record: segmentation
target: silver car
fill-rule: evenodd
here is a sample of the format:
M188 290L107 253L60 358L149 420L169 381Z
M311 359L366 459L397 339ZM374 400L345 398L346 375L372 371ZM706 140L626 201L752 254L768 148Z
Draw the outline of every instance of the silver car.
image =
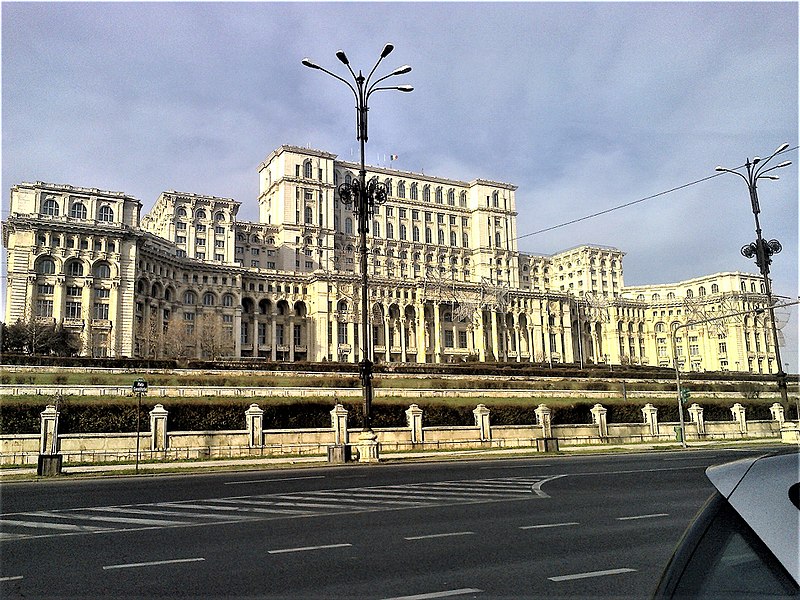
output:
M743 599L794 598L800 595L800 454L796 450L752 458L707 468L706 473L716 490L682 538L663 575L654 598L688 598Z

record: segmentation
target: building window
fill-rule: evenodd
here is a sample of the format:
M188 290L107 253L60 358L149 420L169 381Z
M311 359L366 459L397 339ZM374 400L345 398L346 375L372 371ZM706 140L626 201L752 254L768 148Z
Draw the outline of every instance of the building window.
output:
M426 228L425 233L425 242L429 244L433 243L432 242L432 232L430 228Z
M94 314L93 318L100 320L108 320L109 316L109 305L105 303L94 303Z
M387 223L386 232L386 238L389 239L393 239L394 237L394 231L393 224L391 223Z
M401 181L398 185L398 197L401 198L405 198L406 196L405 185L405 181Z
M453 331L450 329L444 329L444 344L445 348L454 348L454 342Z
M52 295L54 292L54 286L50 284L39 284L37 287L37 293L40 295Z
M37 299L36 304L36 317L53 317L53 300L41 299Z
M69 276L76 277L83 276L84 270L82 263L78 261L71 261L67 266L67 275Z
M337 334L338 344L347 344L347 322L338 322L337 327Z
M351 218L349 217L348 216L345 220L345 234L352 234L353 232L353 222Z
M203 297L203 305L207 306L211 306L215 304L215 298L214 294L210 292L206 292Z
M111 270L109 265L105 263L100 263L95 266L93 270L94 274L94 277L99 278L111 278Z
M176 243L181 244L185 244L186 242L186 237L184 236L176 236Z
M184 293L184 304L191 305L195 304L196 300L196 296L194 292L190 290Z
M277 324L275 332L276 334L276 345L280 345L280 346L284 345L284 324Z
M55 274L55 263L53 259L47 257L42 259L37 263L36 270L38 274L44 275Z
M46 215L53 216L59 216L59 206L55 199L49 198L43 202L42 209L42 213Z
M98 221L109 222L113 221L114 216L113 214L113 210L109 205L104 205L100 207L98 214Z
M81 310L82 306L80 301L67 301L65 307L65 317L69 319L79 319L81 316Z
M306 208L305 206L304 214L305 224L313 224L313 211L311 207L307 206Z
M413 200L418 200L418 186L416 182L411 184L411 188L410 192L412 201Z
M87 209L85 205L79 202L72 203L70 210L70 217L77 219L87 219Z

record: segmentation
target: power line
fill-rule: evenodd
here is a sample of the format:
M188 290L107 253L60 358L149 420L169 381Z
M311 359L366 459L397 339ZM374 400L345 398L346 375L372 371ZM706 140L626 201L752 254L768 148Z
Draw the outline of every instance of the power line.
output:
M715 173L715 174L648 196L616 206L601 211L552 226L519 236L515 239L519 240L537 235L574 224L600 216L650 200L656 198L663 196L676 191L690 187L709 180L724 174L725 173ZM783 151L781 154L792 151L797 150L798 146L794 146ZM742 165L733 170L745 167Z

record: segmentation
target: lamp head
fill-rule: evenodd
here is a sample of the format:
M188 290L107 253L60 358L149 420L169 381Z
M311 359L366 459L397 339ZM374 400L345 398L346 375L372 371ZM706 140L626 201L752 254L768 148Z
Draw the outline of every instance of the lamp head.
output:
M413 86L407 85L400 85L402 86L397 86L396 89L402 92L410 92L414 90Z
M381 59L385 58L387 56L393 51L394 47L394 45L390 43L387 43L383 49L381 53Z
M791 161L785 161L775 166L774 168L780 168L788 166L792 164Z
M408 65L404 65L400 67L399 67L393 71L390 75L391 76L400 75L408 73L412 70L412 67Z
M781 153L789 147L789 143L785 143L778 147L774 153L775 154Z
M340 49L336 52L336 56L343 64L348 65L349 65L349 61L344 51Z
M306 57L302 59L301 63L305 66L314 69L320 69L321 67L312 62L308 57Z
M753 166L761 161L761 158L757 156L755 156L752 162Z

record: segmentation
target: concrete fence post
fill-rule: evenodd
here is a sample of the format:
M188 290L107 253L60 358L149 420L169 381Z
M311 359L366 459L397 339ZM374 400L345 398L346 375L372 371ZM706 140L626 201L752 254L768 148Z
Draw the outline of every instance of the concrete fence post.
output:
M607 414L607 409L598 403L591 409L592 418L592 422L598 426L599 437L604 438L608 437Z
M150 412L151 450L155 451L166 450L167 446L167 422L168 412L162 404L157 404Z
M47 455L57 454L59 449L58 432L58 420L60 412L56 409L55 405L47 405L44 411L40 412L40 454Z
M537 420L537 425L542 426L543 438L552 438L552 429L551 410L544 404L539 404L535 411L534 410Z
M341 403L337 403L332 411L330 411L332 428L334 433L334 445L339 446L348 444L348 412Z
M703 407L694 402L687 410L690 417L690 421L696 424L697 430L698 435L705 435L704 411Z
M645 424L649 426L650 435L657 436L659 432L658 425L658 416L657 418L658 409L650 403L648 403L641 409L643 414Z
M771 415L773 421L777 421L781 425L785 422L785 414L784 407L778 403L774 403L770 408Z
M263 446L263 417L264 411L256 403L252 403L245 412L247 433L248 437L248 446L251 448Z
M418 444L423 442L423 428L422 424L423 410L413 403L405 412L407 418L407 422L410 429L411 444Z
M745 417L746 410L744 406L739 403L735 403L730 409L733 416L733 420L737 422L741 433L746 433L747 429L746 416Z
M483 441L487 441L491 440L490 415L490 410L483 404L478 404L476 408L473 412L475 419L475 423L479 430L480 440Z

